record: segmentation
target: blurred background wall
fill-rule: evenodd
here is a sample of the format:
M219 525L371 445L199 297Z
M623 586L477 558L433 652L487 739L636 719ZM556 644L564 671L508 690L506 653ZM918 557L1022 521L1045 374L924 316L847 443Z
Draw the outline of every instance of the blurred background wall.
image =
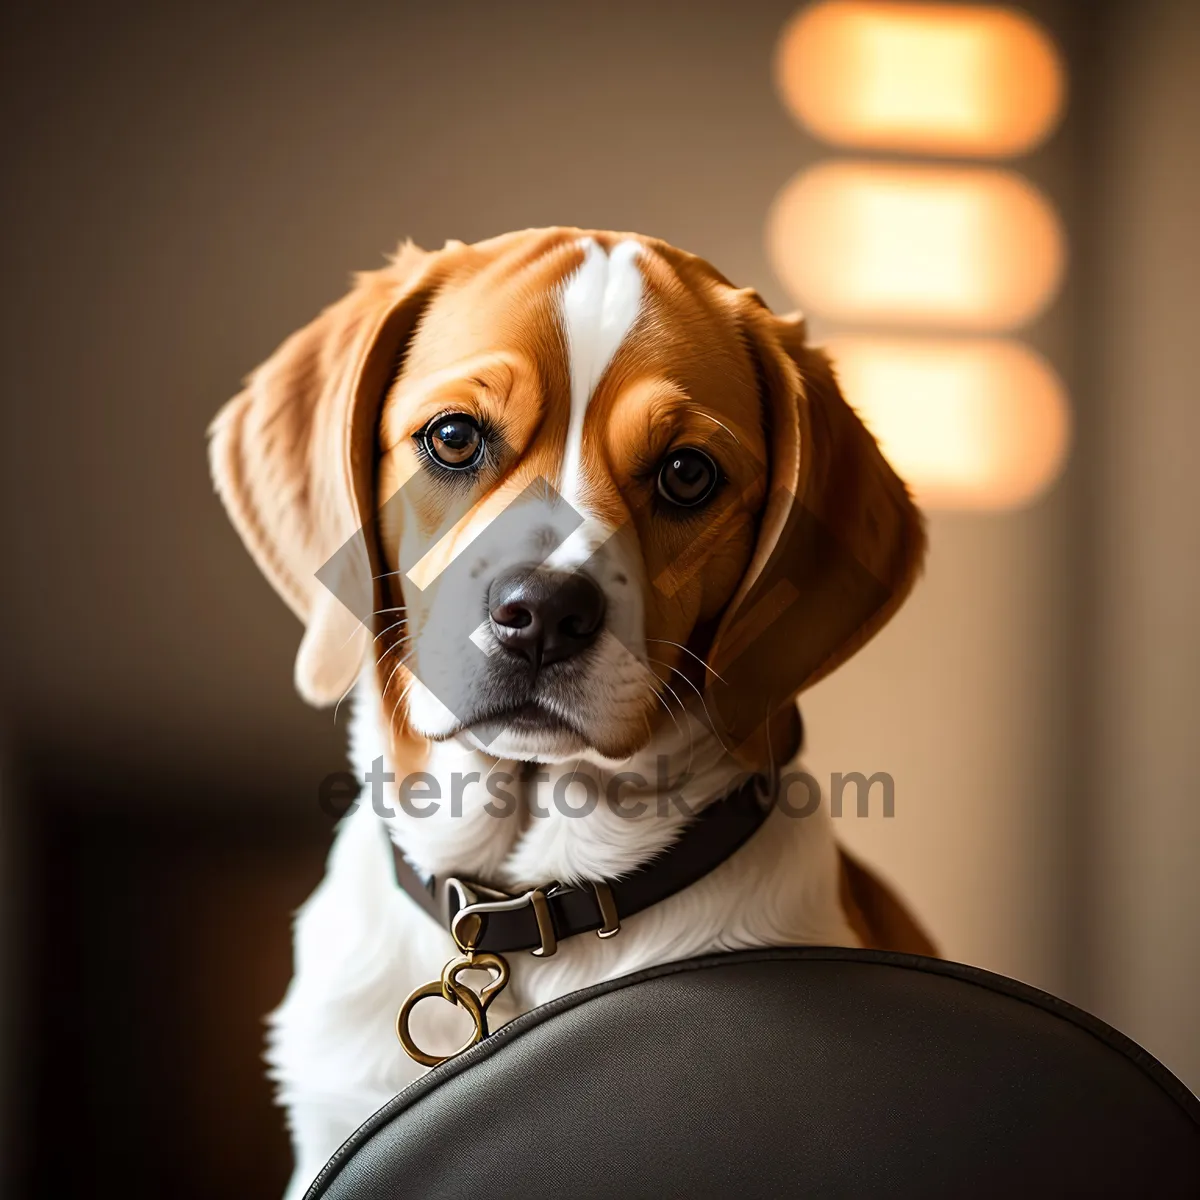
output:
M1194 451L1200 444L1200 390L1191 347L1200 298L1200 145L1195 122L1200 113L1200 8L1175 3L1143 11L1121 6L1105 63L1111 80L1098 152L1105 182L1091 239L1097 258L1092 312L1095 320L1089 376L1098 411L1087 499L1094 566L1088 580L1092 619L1084 695L1091 700L1089 738L1081 759L1093 773L1084 800L1096 819L1079 824L1081 836L1093 835L1081 900L1085 906L1088 971L1081 984L1096 1010L1139 1038L1196 1089L1200 1088L1200 1026L1196 991L1200 978L1200 758L1196 735L1200 704L1200 475Z
M0 78L5 119L2 507L7 556L2 717L4 1117L8 1195L106 1194L123 1171L126 1195L276 1194L287 1172L287 1147L258 1062L262 1016L281 996L289 971L289 914L318 880L332 824L315 803L319 779L343 765L342 728L300 704L289 682L299 628L251 566L211 494L204 457L204 426L250 368L406 235L427 246L551 222L642 231L695 251L781 309L793 304L765 248L772 202L798 170L832 153L790 117L771 79L774 47L797 6L792 0L588 5L527 0L502 6L451 0L441 4L85 6L7 12ZM889 771L896 781L896 817L845 815L838 833L901 886L952 957L1015 975L1093 1008L1200 1086L1194 998L1200 985L1200 823L1191 729L1200 707L1200 492L1191 453L1200 433L1190 323L1196 311L1200 12L1184 0L1127 5L1049 0L1024 6L1056 43L1069 78L1066 114L1048 141L1016 163L1060 214L1070 263L1054 302L1020 331L1065 382L1075 437L1064 471L1023 508L932 512L930 566L912 601L874 644L804 700L814 771Z

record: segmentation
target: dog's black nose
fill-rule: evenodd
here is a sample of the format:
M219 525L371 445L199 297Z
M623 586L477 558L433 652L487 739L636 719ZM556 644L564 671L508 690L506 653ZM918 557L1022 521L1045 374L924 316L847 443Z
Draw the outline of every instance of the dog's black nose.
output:
M592 644L601 629L605 611L605 598L597 583L581 572L568 573L523 565L496 578L489 587L488 602L491 627L500 644L509 651L525 658L534 668L569 658Z

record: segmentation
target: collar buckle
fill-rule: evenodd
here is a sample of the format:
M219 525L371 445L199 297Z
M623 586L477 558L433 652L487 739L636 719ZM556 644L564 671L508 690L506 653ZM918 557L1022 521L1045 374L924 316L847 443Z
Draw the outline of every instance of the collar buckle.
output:
M561 886L556 883L534 888L515 896L478 885L470 885L452 876L446 882L446 902L449 909L451 894L458 898L459 904L448 924L451 934L459 948L465 953L475 950L483 928L483 917L490 913L519 910L527 905L532 907L541 944L530 952L537 957L549 957L557 953L558 941L548 901L548 894L553 895ZM479 899L479 894L487 894L488 899Z

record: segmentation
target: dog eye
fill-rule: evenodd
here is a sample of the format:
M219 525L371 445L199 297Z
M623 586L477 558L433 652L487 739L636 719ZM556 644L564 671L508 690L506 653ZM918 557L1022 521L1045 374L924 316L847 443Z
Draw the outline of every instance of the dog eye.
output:
M478 424L474 419L464 414L453 414L436 418L426 428L423 436L426 449L432 458L442 465L454 469L463 469L473 466L479 459L483 446L482 433Z
M668 454L659 468L657 485L660 495L673 504L682 507L694 507L702 503L710 497L718 481L718 469L712 459L704 452L693 448L681 448Z

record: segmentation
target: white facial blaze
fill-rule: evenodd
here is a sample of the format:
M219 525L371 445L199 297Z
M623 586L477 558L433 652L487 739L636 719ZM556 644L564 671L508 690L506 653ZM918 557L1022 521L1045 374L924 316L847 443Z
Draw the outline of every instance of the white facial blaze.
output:
M584 262L560 286L558 315L567 346L570 389L567 437L556 495L516 498L505 514L505 544L488 546L486 538L465 536L454 557L464 563L468 582L442 598L425 618L421 634L415 638L416 676L408 698L408 715L414 729L429 736L453 735L459 719L449 705L466 713L488 677L487 662L500 647L490 621L475 615L485 611L491 582L516 565L534 563L566 573L584 568L606 596L605 624L590 653L589 684L577 697L557 694L551 681L539 694L539 702L578 729L591 746L609 746L643 730L647 697L657 683L644 661L644 572L637 547L592 512L582 458L583 433L590 400L639 317L645 289L638 262L642 247L634 240L621 241L608 252L590 237L579 240ZM488 752L506 758L543 762L580 761L581 747L576 735L507 731L487 743ZM480 621L468 636L482 655L464 653L458 639L469 621ZM415 584L424 560L409 575Z
M567 341L571 390L569 422L560 488L564 498L583 514L582 439L587 408L594 391L639 316L644 287L637 261L642 247L633 239L618 243L609 254L591 237L579 242L586 254L583 262L562 288L561 318Z

